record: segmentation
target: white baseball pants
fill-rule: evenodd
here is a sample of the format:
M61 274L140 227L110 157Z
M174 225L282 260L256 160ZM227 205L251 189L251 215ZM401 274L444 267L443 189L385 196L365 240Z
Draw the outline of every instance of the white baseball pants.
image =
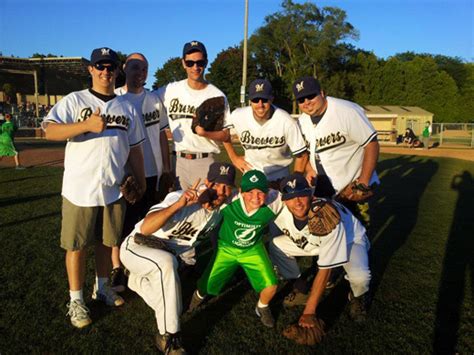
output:
M145 302L154 310L158 329L161 334L178 332L180 328L179 318L181 314L182 310L181 287L178 272L178 262L175 256L168 252L136 244L135 243L132 236L128 236L121 245L120 258L123 264L130 272L128 283L128 287L142 297Z

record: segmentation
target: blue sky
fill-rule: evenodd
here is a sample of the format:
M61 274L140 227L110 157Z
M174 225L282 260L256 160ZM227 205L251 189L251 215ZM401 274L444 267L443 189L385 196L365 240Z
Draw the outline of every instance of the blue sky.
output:
M206 43L211 62L221 50L238 44L243 39L244 9L244 0L121 0L103 1L81 0L0 0L0 52L8 56L28 57L36 52L89 58L92 48L107 46L126 53L137 51L142 52L149 58L151 75L171 57L180 56L184 42L196 39ZM375 52L378 57L386 58L400 52L409 51L458 56L469 62L474 62L474 0L326 0L313 2L319 7L336 6L346 11L348 21L360 32L360 40L352 42L356 47ZM280 10L281 0L249 0L249 35L264 23L265 16Z

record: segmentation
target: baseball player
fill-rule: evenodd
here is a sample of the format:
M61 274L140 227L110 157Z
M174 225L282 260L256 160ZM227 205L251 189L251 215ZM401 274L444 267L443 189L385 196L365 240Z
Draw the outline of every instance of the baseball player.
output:
M206 236L219 222L219 209L231 194L235 176L235 169L231 164L215 162L209 168L207 178L204 183L207 188L217 192L217 198L212 205L207 203L200 205L196 190L197 184L185 191L178 191L168 194L164 201L152 207L144 220L138 223L132 233L125 240L121 246L120 258L130 272L128 284L129 288L138 293L155 312L156 319L159 332L156 338L157 347L165 353L182 350L179 333L180 329L179 317L182 310L182 306L179 275L177 271L180 260L186 263L194 263L194 248L202 237ZM161 239L175 255L169 251L151 248L147 246L137 244L133 238L137 232Z
M128 163L143 192L146 186L143 163L143 154L141 145L145 138L139 121L140 117L134 107L122 97L116 97L113 90L118 72L118 56L112 49L105 47L93 50L88 70L92 78L92 88L72 93L60 100L53 108L45 119L42 126L48 140L67 140L62 191L63 200L62 213L61 247L66 250L66 266L68 277L71 301L68 305L70 319L73 326L80 328L90 325L89 311L85 305L83 295L86 261L86 246L94 242L96 255L96 280L92 297L112 306L121 306L125 301L111 289L108 283L108 277L110 270L111 247L119 245L125 212L125 204L120 191L120 185L125 173L125 164Z
M277 181L289 174L289 168L295 156L294 171L303 172L307 161L306 145L297 123L283 110L273 105L273 98L272 87L269 81L265 79L256 79L248 86L250 106L233 110L227 128L234 128L245 151L245 156L238 156L230 142L225 142L224 146L231 160L236 167L243 172L252 169L258 169L265 173L269 181Z
M263 234L270 220L274 219L280 210L282 205L278 191L272 190L269 194L268 180L263 172L256 170L249 170L242 177L240 192L229 205L222 207L220 212L223 217L222 224L219 229L218 240L218 245L214 256L201 277L198 281L198 287L193 295L189 310L192 311L205 301L205 295L218 295L222 289L231 278L239 265L243 268L254 290L259 293L259 300L254 311L266 327L274 327L275 322L269 307L270 302L277 290L277 279L263 242Z
M169 84L159 89L158 93L165 106L169 120L169 124L173 139L176 175L182 188L187 189L199 178L203 180L209 167L214 161L214 154L218 154L220 150L216 142L229 139L229 133L227 129L218 131L206 131L200 126L196 127L194 134L191 128L192 120L197 107L204 101L210 98L224 96L224 93L204 79L204 73L207 63L207 52L204 44L198 41L190 41L183 46L182 65L187 74L187 79ZM225 123L230 113L226 98L226 112L224 121Z
M170 164L168 142L165 130L168 126L168 120L161 101L156 93L149 92L143 88L148 74L148 61L142 53L132 53L127 57L123 67L126 78L126 84L122 87L115 89L116 95L122 95L133 104L138 113L142 113L140 122L146 138L143 144L144 161L147 190L141 200L132 205L128 203L122 235L127 237L133 229L136 223L144 217L151 206L158 202L156 199L158 180L162 173L170 173ZM126 281L123 269L120 264L119 253L119 246L112 248L112 264L113 268L110 279L112 288L118 292L125 291Z
M332 184L335 194L339 194L344 188L354 181L366 188L379 183L378 177L375 170L379 153L379 144L377 140L377 133L361 107L354 103L348 101L326 96L322 90L320 84L316 79L306 76L294 81L293 90L300 110L304 113L298 119L302 131L309 146L310 158L306 170L309 181L313 180L316 175L327 176ZM365 223L369 223L368 204L358 206L354 202L348 201L343 203L359 218Z
M304 327L312 327L317 307L325 289L330 276L331 270L342 265L347 274L346 279L350 282L351 290L349 295L350 303L350 316L357 321L364 320L366 315L366 305L371 275L368 263L368 251L370 246L365 229L357 218L355 218L349 210L341 204L334 202L341 217L339 224L328 235L321 237L311 235L308 228L308 216L313 192L304 176L300 174L292 174L281 181L282 199L285 205L274 222L282 232L280 236L273 238L269 248L270 256L277 268L280 275L285 279L298 279L301 275L295 256L318 256L317 264L319 269L313 282L310 294L303 296L298 289L292 290L291 298L300 300L299 304L306 304L302 315L299 320L299 324Z

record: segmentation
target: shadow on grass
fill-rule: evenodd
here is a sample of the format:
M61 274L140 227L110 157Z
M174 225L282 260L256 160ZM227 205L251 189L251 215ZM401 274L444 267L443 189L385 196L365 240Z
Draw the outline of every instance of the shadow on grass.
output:
M465 283L470 271L471 292L474 292L474 241L473 237L474 225L472 203L474 199L474 179L468 171L464 171L463 173L454 177L451 184L451 188L459 193L449 236L447 242L439 288L434 329L433 353L445 353L450 354L457 353L456 349L462 306L464 298Z
M38 220L45 218L57 216L60 217L61 215L61 211L56 211L58 212L53 212L36 216L34 217L28 217L27 219L14 221L3 224L0 224L0 227L4 228L17 225L21 225L22 223L26 223Z
M381 177L381 183L376 196L377 201L371 204L372 215L371 217L372 223L370 236L372 247L370 252L371 260L372 281L371 286L372 292L374 296L392 256L403 246L416 224L419 213L419 202L423 195L427 186L438 170L438 164L432 160L409 156L401 156L396 158L384 160L378 163L377 170Z
M34 201L40 200L61 195L60 192L54 192L56 193L51 193L40 195L31 196L27 196L19 198L8 198L0 199L0 207L8 207L17 204L28 203Z

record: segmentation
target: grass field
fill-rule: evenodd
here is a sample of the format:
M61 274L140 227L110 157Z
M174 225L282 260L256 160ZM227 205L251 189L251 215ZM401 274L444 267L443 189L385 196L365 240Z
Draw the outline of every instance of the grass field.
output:
M474 163L457 160L389 155L383 155L378 166L382 184L372 205L373 221L371 254L374 297L367 322L357 325L349 320L346 307L348 286L343 279L320 306L319 313L329 326L324 342L313 348L298 346L282 337L281 332L286 325L296 320L302 309L283 309L280 296L271 307L277 318L277 328L271 331L260 324L253 311L257 297L246 281L239 282L221 297L212 301L201 311L183 317L183 335L188 352L202 354L271 353L275 354L350 353L408 353L457 352L466 354L474 352L474 220L472 203L474 199ZM151 353L155 352L153 337L156 331L154 314L137 295L130 291L125 293L126 305L117 310L90 300L93 280L93 258L89 258L85 295L94 321L92 325L81 331L73 328L66 317L68 297L63 251L59 247L62 168L41 167L24 170L0 169L0 353ZM184 301L188 301L195 286L195 276L183 280ZM204 265L202 260L197 266L200 271ZM303 265L309 265L309 260L302 260Z

